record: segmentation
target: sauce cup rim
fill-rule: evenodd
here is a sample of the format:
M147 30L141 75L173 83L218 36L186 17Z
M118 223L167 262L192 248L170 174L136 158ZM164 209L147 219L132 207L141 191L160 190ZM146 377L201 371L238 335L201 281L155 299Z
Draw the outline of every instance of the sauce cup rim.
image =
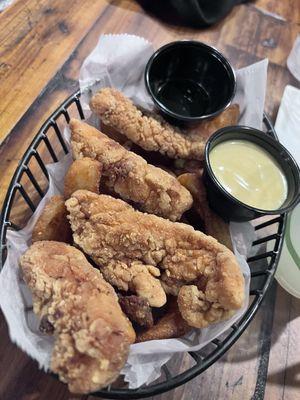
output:
M170 117L183 122L195 122L210 118L215 117L228 108L232 102L236 92L236 74L234 69L229 61L219 50L212 46L200 41L186 39L182 39L184 40L173 41L166 44L159 48L152 54L147 63L145 68L144 79L147 90L156 106L164 113ZM150 83L150 71L152 66L155 59L160 56L163 52L169 48L184 44L191 45L195 45L203 48L207 50L209 55L215 57L223 65L224 69L226 64L226 69L231 79L233 87L232 92L227 101L225 105L217 110L211 113L192 117L182 115L172 111L168 108L161 102L157 99L156 94L152 91Z
M241 125L233 125L222 128L215 132L208 140L205 146L205 159L204 159L206 170L213 182L221 193L230 200L238 205L238 206L243 207L250 211L253 211L258 214L267 215L281 214L290 210L296 206L300 199L300 172L299 167L296 161L289 151L277 140L273 138L261 130L247 126ZM293 175L297 174L297 184L295 188L295 194L291 201L286 206L277 208L273 210L267 210L249 205L239 200L228 192L219 181L215 175L210 164L209 155L212 145L219 137L226 136L226 133L237 132L246 133L247 138L241 138L240 140L244 139L261 146L248 134L254 132L260 136L260 140L266 142L266 147L262 146L261 147L268 151L267 147L271 145L278 151L285 152L293 165ZM275 158L286 177L285 169L282 164L288 164L287 162L283 157L280 161L276 158ZM225 139L221 141L231 140L229 139ZM274 158L270 151L269 154ZM235 140L239 140L237 137ZM288 168L291 168L290 164Z

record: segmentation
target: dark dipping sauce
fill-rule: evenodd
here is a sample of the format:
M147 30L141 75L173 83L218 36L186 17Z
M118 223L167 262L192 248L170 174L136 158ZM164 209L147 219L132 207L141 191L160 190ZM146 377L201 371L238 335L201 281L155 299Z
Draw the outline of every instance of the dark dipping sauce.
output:
M209 95L202 85L190 79L179 79L172 79L165 82L160 85L157 91L157 99L169 109L176 113L189 117L196 117L200 114L205 114L209 110L210 104L210 97Z

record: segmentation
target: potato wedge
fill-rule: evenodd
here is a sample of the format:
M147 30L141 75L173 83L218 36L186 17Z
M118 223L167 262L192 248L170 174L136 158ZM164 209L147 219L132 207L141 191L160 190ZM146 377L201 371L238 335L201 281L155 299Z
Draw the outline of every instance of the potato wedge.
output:
M208 201L206 195L206 190L204 185L202 181L202 174L198 175L194 173L186 173L181 175L177 178L181 184L187 188L190 192L193 197L194 202L193 207L201 219L204 224L205 229L205 233L217 239L221 243L231 250L232 250L232 245L231 238L229 230L229 224L226 222L212 210L209 206Z
M166 314L159 319L157 323L142 332L137 334L136 342L143 342L151 340L158 340L172 338L177 338L182 336L190 330L192 329L182 317L179 311L177 303L177 298L173 297L168 300L168 305Z
M66 200L77 190L88 190L95 193L99 194L99 187L101 176L102 166L100 162L87 157L76 160L72 163L69 169L66 174L64 184L64 196Z
M67 217L67 211L65 205L64 200L62 196L52 196L49 201L44 208L35 225L33 229L32 236L32 242L42 241L47 240L51 240L68 243L72 243L72 234L70 226Z

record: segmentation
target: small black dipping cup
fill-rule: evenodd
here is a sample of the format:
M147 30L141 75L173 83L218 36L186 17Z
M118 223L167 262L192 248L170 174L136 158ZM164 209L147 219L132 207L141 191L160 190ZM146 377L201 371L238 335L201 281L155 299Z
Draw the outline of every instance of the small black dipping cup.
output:
M216 116L229 106L234 96L236 87L236 80L234 70L226 58L218 51L214 48L203 43L195 41L176 41L168 44L160 48L152 55L147 64L145 71L145 82L147 89L153 100L156 106L166 119L173 123L190 125L204 119Z
M300 181L299 168L295 160L285 147L268 135L261 131L253 128L242 126L230 126L219 130L210 137L206 144L205 151L205 159L203 179L207 190L208 201L212 209L227 221L237 221L239 222L251 220L264 215L281 214L291 210L299 202L300 190ZM216 145L229 140L245 140L259 145L273 156L280 166L286 178L288 190L286 199L279 209L271 210L265 210L256 208L248 205L238 200L226 191L226 190L217 179L211 167L209 157L210 152Z

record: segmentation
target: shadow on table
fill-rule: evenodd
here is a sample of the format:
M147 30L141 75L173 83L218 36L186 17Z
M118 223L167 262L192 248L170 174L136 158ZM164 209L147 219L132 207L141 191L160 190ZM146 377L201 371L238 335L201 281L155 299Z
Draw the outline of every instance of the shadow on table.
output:
M157 19L164 23L168 25L172 25L177 27L182 26L187 28L196 29L192 26L181 16L176 11L167 1L140 0L127 0L125 4L123 0L106 0L110 4L127 10L129 9L127 5L133 4L135 3L139 4L146 13L153 18Z
M288 367L283 370L279 370L278 372L271 374L268 375L268 383L275 384L279 385L282 380L282 376L284 375L288 377L284 382L284 386L300 388L300 362Z
M255 317L246 330L235 344L230 352L221 358L219 362L232 363L238 363L254 359L258 357L263 358L268 362L269 354L273 346L277 343L287 326L288 325L283 323L275 329L273 322L275 310L278 300L275 305L276 296L287 296L287 307L292 307L292 301L296 300L277 285L279 284L274 281L267 294L260 308ZM297 311L287 323L290 323L300 316L300 307L295 307Z

